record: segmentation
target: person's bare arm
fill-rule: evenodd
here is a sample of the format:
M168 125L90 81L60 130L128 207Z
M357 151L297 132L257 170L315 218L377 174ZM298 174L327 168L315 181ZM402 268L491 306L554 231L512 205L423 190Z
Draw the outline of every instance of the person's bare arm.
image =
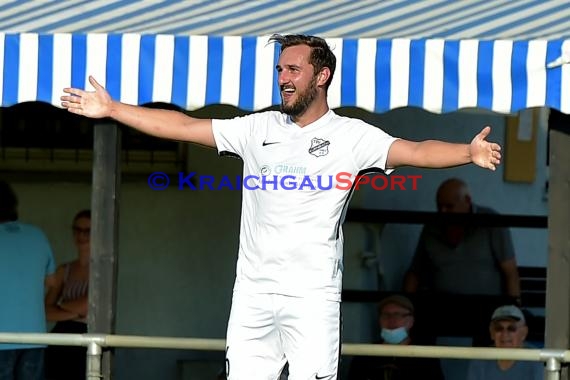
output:
M62 309L58 304L63 285L64 272L65 268L61 265L51 278L46 278L47 287L48 291L45 297L45 303L46 319L51 322L63 321L75 319L79 317L79 314L77 313Z
M86 295L75 300L63 302L58 305L63 310L67 311L82 318L87 317L88 307L88 296Z
M504 276L505 286L506 291L508 295L520 300L520 280L518 272L518 268L517 263L515 258L511 258L500 263L500 268Z
M410 166L428 168L444 168L458 166L470 163L473 163L484 168L495 170L501 159L500 148L498 144L486 141L486 138L490 132L490 127L486 127L477 135L476 135L470 144L461 144L451 143L435 140L428 140L420 142L415 142L402 139L396 140L392 145L389 151L387 159L387 167L392 168L403 166Z
M408 270L404 276L403 287L404 292L409 293L414 293L418 291L419 285L419 279L416 273L410 270Z
M102 118L109 117L119 122L134 128L144 133L162 138L196 143L204 146L215 147L215 142L212 130L212 119L201 119L193 118L181 112L162 109L153 109L125 104L112 99L109 93L90 75L89 80L96 91L87 91L74 88L66 88L62 91L68 94L61 97L63 107L72 113L92 118Z
M57 279L56 272L45 277L44 282L44 283L45 294L46 296L50 289L56 286L57 286Z

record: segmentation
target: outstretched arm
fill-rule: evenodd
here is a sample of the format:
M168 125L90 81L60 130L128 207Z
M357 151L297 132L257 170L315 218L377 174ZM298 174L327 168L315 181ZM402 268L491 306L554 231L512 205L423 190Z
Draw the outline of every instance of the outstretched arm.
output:
M392 168L403 166L409 166L429 168L441 168L452 167L472 163L484 168L495 170L501 159L500 148L498 144L486 141L486 138L491 131L490 127L486 127L477 135L476 135L470 144L460 144L450 143L434 140L429 140L421 142L414 142L401 139L394 142L389 151L387 159L387 167Z
M63 107L73 113L92 118L102 118L109 117L147 134L162 138L191 142L215 148L215 141L213 136L211 119L199 119L190 117L181 112L161 109L151 109L138 106L129 105L113 100L109 94L91 75L88 79L96 91L88 91L72 88L65 88L64 92L68 94L61 97Z

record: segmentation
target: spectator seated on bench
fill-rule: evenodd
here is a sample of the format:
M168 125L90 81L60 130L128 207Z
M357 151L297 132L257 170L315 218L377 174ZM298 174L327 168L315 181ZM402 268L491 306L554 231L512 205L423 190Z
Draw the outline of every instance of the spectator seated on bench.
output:
M351 361L348 380L386 379L401 380L413 380L420 379L443 380L443 373L438 359L405 357L375 356L357 356ZM378 321L381 332L381 340L377 343L382 344L402 345L421 344L416 341L412 332L415 323L414 306L408 298L400 295L392 295L383 299L380 303L378 309L379 314Z
M494 310L501 305L512 304L518 301L511 297L505 296L474 295L451 295L422 292L423 293L405 294L414 304L416 317L414 327L415 336L421 340L422 344L433 345L437 336L461 337L472 337L477 336L477 340L474 344L480 346L487 346L491 343L488 331L488 321ZM527 342L540 348L544 343L545 322L542 313L545 307L546 293L546 268L522 266L518 268L520 275L522 309L529 329ZM344 289L342 297L344 302L353 302L376 303L394 293L378 291L349 290ZM456 318L457 312L461 313L462 318Z

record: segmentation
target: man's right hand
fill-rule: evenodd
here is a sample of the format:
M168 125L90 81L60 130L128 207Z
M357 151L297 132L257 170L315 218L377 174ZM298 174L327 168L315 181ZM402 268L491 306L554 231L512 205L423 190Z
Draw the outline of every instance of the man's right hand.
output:
M216 146L211 119L192 118L183 112L163 109L159 109L126 104L119 101L114 101L104 87L99 84L91 75L89 81L96 91L89 91L73 88L65 88L64 93L69 94L61 97L63 107L72 113L92 118L102 118L109 117L118 122L136 129L143 133L162 138L179 141L191 142L210 147Z
M64 88L64 92L68 94L61 97L62 102L61 105L70 112L80 115L93 118L102 118L111 116L113 101L111 97L104 87L99 84L92 76L89 76L89 81L96 91L86 91L74 88Z

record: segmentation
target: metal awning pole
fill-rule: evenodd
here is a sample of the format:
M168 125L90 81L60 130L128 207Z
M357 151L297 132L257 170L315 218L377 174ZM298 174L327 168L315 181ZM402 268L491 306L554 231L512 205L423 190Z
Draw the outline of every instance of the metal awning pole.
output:
M90 342L87 348L86 365L86 380L100 380L103 378L102 371L102 347L98 344L94 342Z
M560 380L561 363L560 363L559 359L550 357L552 358L547 359L545 369L545 380Z
M121 150L120 131L116 124L97 123L94 129L94 147L92 197L92 217L89 291L88 332L92 334L111 334L115 333L118 260L118 221L120 190L120 154ZM103 355L102 366L105 379L112 379L112 350L106 350Z

